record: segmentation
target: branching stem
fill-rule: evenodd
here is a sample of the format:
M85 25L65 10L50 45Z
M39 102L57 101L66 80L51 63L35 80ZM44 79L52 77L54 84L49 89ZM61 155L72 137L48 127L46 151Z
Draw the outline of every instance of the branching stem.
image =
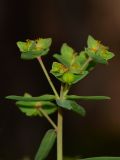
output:
M37 58L41 66L41 68L42 68L45 75L54 93L57 99L59 99L59 94L58 94L56 89L47 71L45 67L41 57L39 57Z
M49 122L53 127L57 132L57 126L56 125L46 112L41 108L39 108L39 110L43 115Z

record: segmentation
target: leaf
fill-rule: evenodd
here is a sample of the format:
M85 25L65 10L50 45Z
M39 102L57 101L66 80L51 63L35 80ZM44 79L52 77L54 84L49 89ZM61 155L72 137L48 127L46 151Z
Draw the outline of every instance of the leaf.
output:
M64 160L120 160L120 157L99 157L85 158L83 159L79 158L81 159L77 158L73 157L74 158L70 157L64 157Z
M103 51L102 51L99 53L101 57L102 56L104 59L108 60L111 59L115 56L114 53L110 52L106 50L105 52Z
M50 47L52 43L52 39L50 38L38 38L36 41L36 49L39 50L44 50L45 48L45 50L49 48Z
M14 100L25 101L51 101L55 100L55 96L53 95L46 94L41 96L36 97L28 96L21 96L11 95L4 98Z
M65 43L64 43L61 48L61 55L59 54L54 54L53 57L55 58L61 63L68 67L70 67L71 63L72 65L73 60L75 57L74 50L69 46Z
M56 100L57 105L60 107L64 108L68 110L71 110L72 109L71 105L71 101L69 100Z
M105 96L85 96L71 95L67 95L66 98L72 100L109 100L110 98L111 97Z
M16 104L22 112L26 114L28 116L34 116L38 115L42 117L43 115L40 110L42 108L48 115L54 113L57 109L57 107L54 103L46 101L34 102L33 101L31 102L27 101L29 102L25 101L17 101Z
M107 64L107 60L105 59L101 56L100 55L98 51L96 53L87 48L86 50L85 50L89 57L91 57L93 60L94 61L97 63Z
M81 80L87 76L89 72L87 71L83 71L82 73L78 75L74 75L74 81L71 83L74 84Z
M88 158L80 159L81 160L120 160L120 157L91 157L93 158ZM78 159L78 160L79 160L79 159Z
M56 138L56 134L55 130L51 129L49 130L48 130L43 138L38 150L36 156L35 155L35 160L45 160L47 157L55 142Z
M46 55L49 51L49 49L44 49L46 50L34 51L30 51L21 53L21 59L27 60L31 60L37 58L37 57Z
M68 67L69 67L69 66L65 59L64 60L62 56L58 54L54 54L53 57L59 61L61 63Z
M72 110L82 116L85 116L86 115L86 111L85 110L82 106L78 104L74 101L71 101Z
M73 56L74 50L72 48L65 43L64 43L61 48L61 55L63 59L63 61L64 59L69 66L70 66L72 61L73 61L74 55Z
M85 116L86 111L85 110L82 106L78 105L75 101L69 100L56 100L56 102L58 106L68 110L71 110L81 115L81 116Z
M18 49L19 47L20 52L26 52L31 51L35 49L35 41L31 40L28 40L25 42L18 41L17 43Z
M94 48L98 47L99 42L96 40L90 35L88 37L87 44L89 48Z
M88 36L88 42L87 40L88 48L85 49L85 50L88 55L89 56L96 62L98 63L107 64L107 61L115 56L114 55L113 53L108 51L108 47L107 47L103 45L98 41L93 38L92 36Z
M25 113L26 116L35 116L39 115L39 110L38 110L34 108L27 108L19 107L20 111L24 113Z
M55 74L56 76L60 76L64 74L68 69L67 67L62 64L57 62L53 62L51 71L50 72Z
M78 61L81 66L84 65L85 61L86 63L87 57L85 51L81 51L79 55L76 57L76 61Z

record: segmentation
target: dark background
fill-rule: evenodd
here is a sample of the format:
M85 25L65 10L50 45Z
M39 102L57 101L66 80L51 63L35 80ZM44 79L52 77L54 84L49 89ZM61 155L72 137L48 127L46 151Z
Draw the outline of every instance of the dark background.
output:
M120 58L119 54L120 48L120 0L73 0L23 0L19 1L15 0L0 0L0 76L0 92L1 96L0 107L0 160L33 160L34 156L45 131L51 127L46 120L38 117L33 118L25 117L12 102L4 99L5 96L12 94L23 95L24 92L28 92L35 96L49 92L52 93L50 88L39 65L36 60L32 61L24 61L20 60L20 54L16 45L16 41L20 40L23 41L26 39L32 39L40 37L53 37L53 42L50 53L48 57L44 58L44 62L50 71L52 60L52 54L58 52L63 42L66 42L78 51L83 49L86 45L87 36L90 34L108 46L110 46L111 51L115 53L115 58L107 65L98 65L94 71L85 79L73 87L71 92L72 94L76 93L80 95L107 95L113 98L109 101L95 102L81 102L81 105L85 106L87 113L86 117L82 118L75 114L67 111L64 114L64 155L85 157L94 156L101 156L105 155L114 156L120 156L120 78L120 74L119 70L120 66ZM56 151L53 148L49 160L55 160ZM55 82L58 89L59 87L58 82L51 76ZM52 119L56 119L56 114L54 114Z

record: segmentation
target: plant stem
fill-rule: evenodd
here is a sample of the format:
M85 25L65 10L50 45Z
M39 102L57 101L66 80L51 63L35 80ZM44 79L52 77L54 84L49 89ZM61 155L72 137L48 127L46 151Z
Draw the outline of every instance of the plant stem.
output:
M46 77L55 95L58 100L59 98L59 94L58 94L56 89L55 88L54 84L53 84L51 79L45 67L41 57L39 57L37 58L41 66Z
M57 160L63 160L63 119L62 108L59 107L58 110L58 121L57 128L58 126L57 135ZM69 87L67 84L63 85L65 84L61 84L60 96L60 100L64 100L65 98L65 97L69 91L70 88Z
M91 60L92 62L92 58L90 56L83 65L80 70L80 73L84 70L89 63Z
M39 110L50 123L54 128L57 132L57 126L56 125L46 112L41 108L39 108Z
M63 160L63 121L62 110L59 106L58 111L58 126L57 124L58 128L56 129L58 129L57 132L57 160Z

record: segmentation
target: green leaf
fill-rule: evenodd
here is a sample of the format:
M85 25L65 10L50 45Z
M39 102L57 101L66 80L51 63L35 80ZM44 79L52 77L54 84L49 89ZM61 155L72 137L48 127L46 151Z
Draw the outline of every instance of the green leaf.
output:
M74 84L81 80L87 76L89 72L88 71L84 71L80 74L79 75L71 73L72 72L67 72L63 74L57 73L58 72L53 72L51 71L52 74L60 81L64 83L66 83L70 85Z
M115 55L113 54L115 53L110 52L106 50L107 51L99 51L100 56L104 58L106 60L112 59Z
M74 75L74 81L71 83L74 84L83 79L87 76L89 72L87 71L83 71L82 73L78 75Z
M109 100L110 98L111 97L105 96L85 96L71 95L67 95L66 98L72 100Z
M57 77L62 75L69 69L66 67L62 64L57 62L53 62L51 71L50 72L55 74Z
M34 51L30 51L21 53L21 59L27 60L31 60L37 58L37 57L46 55L49 51L49 49L44 49L46 50Z
M75 57L74 50L69 46L65 43L64 43L61 48L61 55L59 54L54 54L53 57L55 58L61 63L68 67L70 67L70 66L72 63Z
M57 109L57 107L54 103L46 101L35 102L31 101L33 102L27 101L29 102L25 101L17 101L16 104L22 112L26 114L28 116L34 116L38 115L42 117L43 115L41 111L40 112L41 107L48 115L54 113Z
M113 53L108 51L108 47L107 47L103 45L98 41L93 38L92 36L88 36L88 42L87 40L88 48L85 49L85 51L88 55L89 56L97 63L99 63L106 64L108 60L114 57L114 54Z
M79 159L82 160L120 160L120 157L91 157L93 158L89 158Z
M72 60L73 62L74 54L73 56L74 50L72 48L65 43L64 43L61 48L61 55L64 60L65 60L68 65L71 65Z
M56 100L57 105L65 109L74 111L75 112L81 115L81 116L85 116L86 112L84 108L76 103L75 101L69 100Z
M68 67L69 67L69 66L65 59L64 60L62 56L58 54L54 54L53 57L59 61L61 63Z
M49 50L50 45L51 47L52 40L51 38L47 38L43 39L44 38L38 38L40 39L32 40L26 40L26 42L23 42L19 41L18 40L17 45L20 50L21 54L21 59L30 60L34 59L40 56L43 56L47 54Z
M73 157L74 158L70 157L64 157L64 160L120 160L120 157L99 157L85 158L83 159L79 158L81 159L77 158Z
M91 57L93 60L94 61L97 63L107 64L107 60L105 59L101 56L100 55L98 50L96 53L87 48L86 50L85 50L89 57Z
M77 57L76 55L76 60L81 66L84 65L85 61L86 63L87 57L85 51L81 51L79 55Z
M48 130L43 138L38 150L36 156L35 155L35 160L45 160L47 157L55 142L56 138L56 134L55 130L51 129L49 130Z
M58 106L68 110L71 110L72 109L71 102L70 100L56 100L56 102Z
M85 116L86 115L86 111L85 110L82 106L78 104L74 101L71 101L72 110L82 116Z
M22 112L27 116L35 116L39 115L39 110L38 110L34 108L27 108L19 107L20 111ZM41 114L41 116L42 116L42 115Z
M52 43L52 39L50 38L46 38L42 39L44 38L40 38L36 40L36 49L39 50L44 50L45 48L45 50L49 48L50 47Z
M28 40L25 42L18 41L17 44L18 47L21 52L26 52L31 51L35 49L35 41L31 40Z
M25 101L51 101L55 100L55 96L53 95L46 94L41 96L36 97L28 96L21 96L11 95L4 98L14 100Z
M98 47L99 42L96 40L90 35L88 37L87 44L89 48L94 48Z

